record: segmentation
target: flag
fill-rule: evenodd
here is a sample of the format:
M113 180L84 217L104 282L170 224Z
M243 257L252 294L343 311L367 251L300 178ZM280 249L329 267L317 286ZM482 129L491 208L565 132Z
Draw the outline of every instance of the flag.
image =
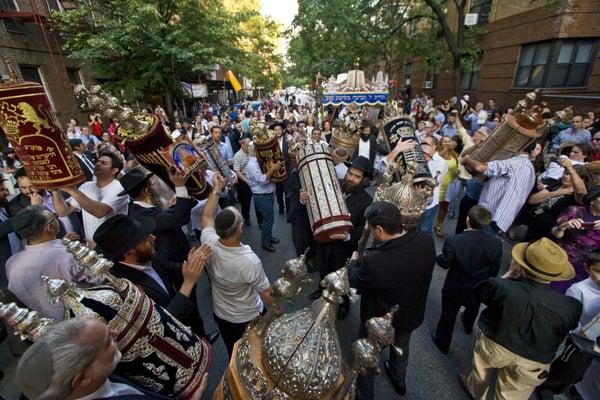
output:
M231 84L234 91L239 92L242 88L239 82L236 77L231 70L228 70L227 73L227 77Z

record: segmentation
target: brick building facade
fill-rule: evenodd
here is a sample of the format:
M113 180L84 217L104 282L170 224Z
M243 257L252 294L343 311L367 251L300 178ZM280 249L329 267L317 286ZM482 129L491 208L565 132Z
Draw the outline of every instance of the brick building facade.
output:
M537 87L541 87L544 98L555 109L572 104L581 111L600 110L600 10L597 0L566 0L559 6L552 7L544 6L547 2L539 0L526 1L506 0L471 0L466 11L479 14L479 22L488 31L479 44L482 51L480 60L471 72L466 73L463 80L462 92L471 95L471 103L493 99L503 109L510 107L526 93ZM440 66L437 71L428 71L417 59L405 66L404 77L409 77L412 93L430 92L436 99L450 98L454 93L452 67ZM449 9L448 19L456 26L456 13Z
M51 10L62 11L66 8L74 6L70 2L54 0L0 0L0 75L3 81L9 80L8 64L14 68L20 79L36 81L44 85L58 119L64 127L71 117L77 118L81 124L85 124L86 115L79 111L73 92L73 85L80 83L88 85L93 82L88 73L76 62L60 51L58 38L50 30L48 20Z

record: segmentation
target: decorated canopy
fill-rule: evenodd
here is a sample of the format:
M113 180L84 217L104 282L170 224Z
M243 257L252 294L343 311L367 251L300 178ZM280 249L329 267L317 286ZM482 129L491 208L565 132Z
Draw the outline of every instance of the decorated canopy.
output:
M343 75L337 82L332 76L325 87L323 95L323 104L336 106L353 104L374 106L377 105L385 105L388 100L388 92L387 77L381 72L378 73L376 78L374 78L372 83L366 83L363 70L350 70L344 79Z

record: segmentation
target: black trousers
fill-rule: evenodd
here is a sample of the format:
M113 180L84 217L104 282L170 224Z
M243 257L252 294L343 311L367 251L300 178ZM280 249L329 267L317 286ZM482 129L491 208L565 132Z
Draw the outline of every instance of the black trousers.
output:
M402 350L402 354L400 356L393 347L390 347L389 360L391 370L391 374L395 382L401 386L406 386L406 374L408 362L410 338L413 331L402 333L396 333L394 341L394 346ZM356 383L356 393L355 400L370 400L374 399L374 385L375 377L373 371L365 375L360 374L357 378ZM366 329L361 325L361 337L366 337Z
M305 250L310 246L312 250L312 246L313 235L310 226L303 226L291 225L292 240L297 257L303 254Z
M286 182L275 183L276 189L276 197L278 206L278 210L282 210L286 208L286 205L289 210L289 201L286 196L285 194L285 190Z
M593 360L593 356L586 353L582 353L573 343L570 337L568 337L565 344L565 348L562 354L553 361L551 365L548 377L535 391L541 394L542 399L546 399L545 394L549 395L566 393L569 388L574 384L581 381L587 369Z
M238 199L240 203L242 216L245 220L250 220L250 210L252 198L252 193L250 187L243 181L239 180L237 184L237 189Z
M231 358L232 353L234 345L243 335L247 326L250 321L243 323L233 323L222 319L213 314L215 322L217 323L219 331L224 342L228 352L229 358Z
M468 296L464 296L464 293L458 292L452 294L442 293L442 310L435 333L436 341L441 349L447 352L450 346L454 327L457 315L462 305L466 307L462 317L462 322L464 327L467 332L471 332L475 321L479 312L480 303Z
M460 202L459 209L459 213L456 226L455 233L458 234L463 232L467 228L466 223L466 219L471 208L479 203L478 201L471 198L465 194L462 198Z

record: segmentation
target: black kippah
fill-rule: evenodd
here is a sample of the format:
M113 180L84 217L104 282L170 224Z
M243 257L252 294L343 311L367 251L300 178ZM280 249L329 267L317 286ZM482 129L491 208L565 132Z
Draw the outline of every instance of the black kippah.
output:
M230 228L234 223L236 219L235 213L229 209L225 209L220 211L215 218L215 228L218 230L226 230Z

